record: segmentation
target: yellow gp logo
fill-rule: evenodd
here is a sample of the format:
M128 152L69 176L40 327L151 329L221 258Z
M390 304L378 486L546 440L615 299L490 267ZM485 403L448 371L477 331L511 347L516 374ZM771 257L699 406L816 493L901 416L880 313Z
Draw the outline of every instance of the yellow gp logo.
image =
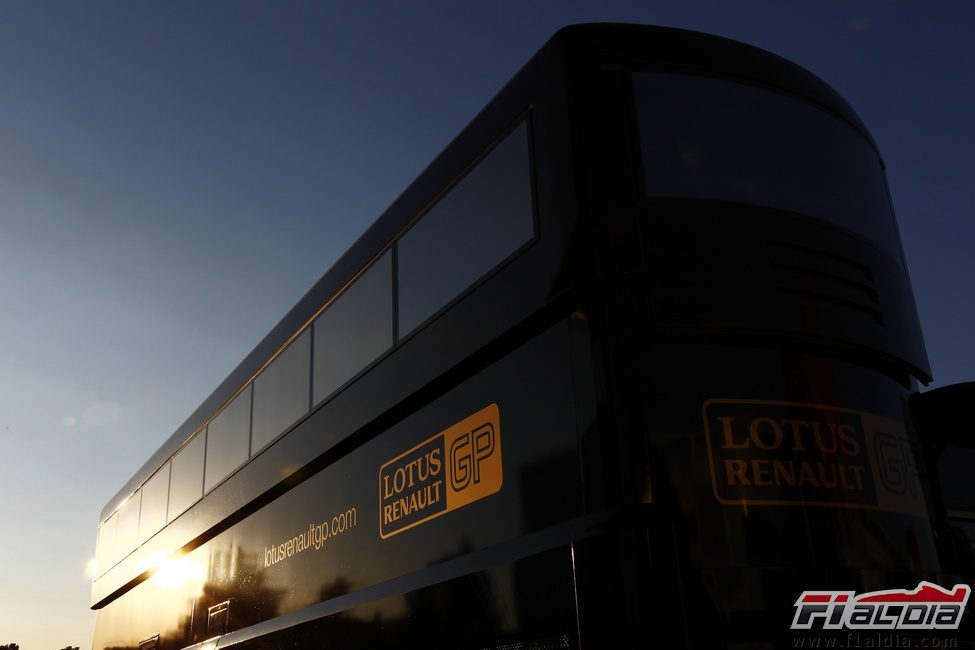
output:
M495 444L495 433L493 424L489 423L474 431L463 434L452 443L450 453L452 463L451 486L456 492L468 487L472 482L476 485L481 482L480 464L494 454Z
M447 489L447 510L453 509L483 498L500 490L503 482L502 469L499 412L497 404L492 404L444 431L445 446L449 451L449 477Z

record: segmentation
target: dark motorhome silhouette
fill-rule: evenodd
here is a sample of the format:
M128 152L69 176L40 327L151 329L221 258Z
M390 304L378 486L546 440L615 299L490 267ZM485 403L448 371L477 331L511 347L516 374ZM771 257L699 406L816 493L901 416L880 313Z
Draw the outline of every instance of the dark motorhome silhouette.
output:
M975 498L968 470L975 457L971 432L956 428L975 390L971 384L918 393L931 377L880 155L867 129L845 101L816 76L774 55L727 39L679 30L628 25L580 25L561 30L520 71L124 486L102 511L92 605L98 611L94 648L293 647L551 648L629 646L765 648L788 642L795 599L807 589L912 589L923 579L949 586L974 576Z

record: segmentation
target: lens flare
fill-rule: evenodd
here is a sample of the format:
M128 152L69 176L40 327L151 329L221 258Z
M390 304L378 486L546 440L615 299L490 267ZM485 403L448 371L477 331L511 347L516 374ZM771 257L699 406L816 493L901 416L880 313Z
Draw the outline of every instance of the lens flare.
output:
M187 557L188 556L167 559L160 564L158 570L152 575L151 582L164 589L178 589L191 580L202 580L205 574L204 567Z

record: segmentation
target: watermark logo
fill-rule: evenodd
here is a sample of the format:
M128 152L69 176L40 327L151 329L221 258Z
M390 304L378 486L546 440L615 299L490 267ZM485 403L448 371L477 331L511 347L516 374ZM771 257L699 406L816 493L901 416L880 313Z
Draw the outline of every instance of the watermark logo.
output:
M950 590L922 580L914 590L887 590L862 593L858 595L853 591L804 591L794 604L796 610L791 629L798 630L820 629L827 630L845 629L864 630L957 630L971 591L968 585L956 585Z

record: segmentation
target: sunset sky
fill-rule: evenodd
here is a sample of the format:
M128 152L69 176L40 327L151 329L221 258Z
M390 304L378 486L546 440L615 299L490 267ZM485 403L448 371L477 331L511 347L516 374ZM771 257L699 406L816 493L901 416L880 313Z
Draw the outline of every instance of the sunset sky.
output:
M94 623L86 572L101 507L315 281L557 28L589 21L633 22L683 27L734 38L780 54L821 76L852 104L872 132L884 155L936 384L975 379L975 254L975 47L971 38L975 3L902 1L746 2L711 1L529 2L55 2L8 0L0 4L0 334L4 349L0 380L0 644L17 641L23 650L57 650L69 644L90 647Z

